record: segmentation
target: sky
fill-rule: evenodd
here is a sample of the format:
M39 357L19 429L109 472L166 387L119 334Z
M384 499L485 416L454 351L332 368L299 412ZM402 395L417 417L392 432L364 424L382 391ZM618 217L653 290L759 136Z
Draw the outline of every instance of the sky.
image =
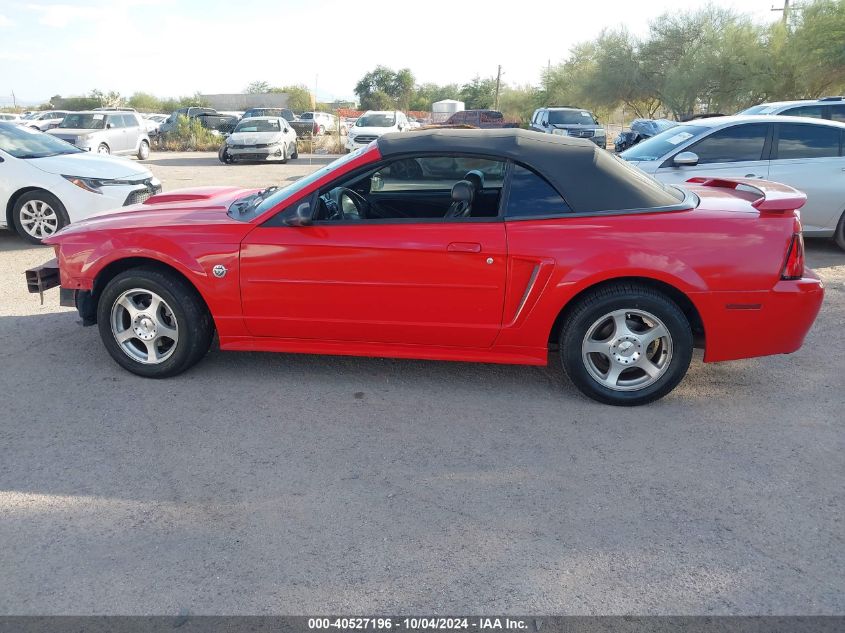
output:
M354 85L363 74L380 64L396 69L409 67L419 82L464 83L476 76L493 76L501 63L504 82L513 85L538 84L544 67L565 60L572 45L594 37L603 29L624 25L636 35L646 35L649 21L663 13L702 8L706 2L655 0L596 0L592 2L541 2L425 0L421 2L366 0L67 0L63 2L0 0L0 105L10 105L12 91L21 102L41 102L56 94L67 96L83 95L94 89L115 90L127 96L139 90L164 97L206 93L241 92L251 81L264 80L273 85L306 84L321 100L354 99ZM712 4L731 7L763 23L779 19L772 6L782 6L782 0L715 0Z

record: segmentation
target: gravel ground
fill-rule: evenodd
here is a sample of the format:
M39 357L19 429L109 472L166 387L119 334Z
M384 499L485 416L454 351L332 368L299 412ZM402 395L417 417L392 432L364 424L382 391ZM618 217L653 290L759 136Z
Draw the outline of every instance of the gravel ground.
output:
M49 291L44 306L26 292L22 272L51 254L0 231L0 389L4 397L0 434L0 614L210 614L355 612L565 614L845 614L843 541L845 355L841 354L845 309L845 255L825 241L808 241L809 260L828 284L824 308L803 349L791 355L704 366L697 356L683 384L662 402L631 410L601 406L579 395L556 366L545 368L213 351L196 369L168 381L145 381L120 370L105 353L95 328L80 328L72 311L57 307L57 292ZM207 154L157 154L147 162L169 189L198 184L270 185L313 170L306 157L288 165L222 166Z

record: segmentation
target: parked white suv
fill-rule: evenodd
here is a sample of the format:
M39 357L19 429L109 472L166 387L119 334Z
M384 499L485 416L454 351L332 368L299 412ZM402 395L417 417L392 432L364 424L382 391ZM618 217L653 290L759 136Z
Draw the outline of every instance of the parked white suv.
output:
M68 113L58 127L51 129L48 133L82 149L102 154L135 155L142 160L148 158L150 150L150 139L145 125L137 113L125 111L89 111Z
M349 129L345 146L348 152L365 146L382 135L392 132L403 132L410 129L410 124L405 113L398 111L368 111L356 120L355 125Z
M619 155L662 182L683 183L693 177L758 178L784 183L805 192L808 200L800 211L805 235L834 238L839 246L845 250L845 157L842 152L845 141L845 124L831 121L799 117L756 115L740 115L729 117L707 118L682 123L638 144Z
M760 104L744 110L740 114L780 115L808 117L832 120L841 122L845 122L845 96L833 96L814 100L785 101Z

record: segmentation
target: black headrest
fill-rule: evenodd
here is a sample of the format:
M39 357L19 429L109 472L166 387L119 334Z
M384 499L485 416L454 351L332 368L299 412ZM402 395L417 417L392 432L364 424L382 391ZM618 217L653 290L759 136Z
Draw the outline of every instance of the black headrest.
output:
M471 182L475 186L476 191L480 192L484 187L484 177L483 173L479 170L471 170L464 175L464 180Z
M475 189L472 183L466 180L461 180L454 184L451 191L451 197L453 201L460 202L466 202L470 203L473 201Z

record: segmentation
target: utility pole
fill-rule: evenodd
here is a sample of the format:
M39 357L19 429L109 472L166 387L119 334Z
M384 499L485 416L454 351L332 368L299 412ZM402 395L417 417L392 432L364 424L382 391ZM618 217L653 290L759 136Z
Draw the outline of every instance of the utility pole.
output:
M13 99L13 106L15 110L17 110L16 99L14 91L12 89L11 95Z
M499 105L499 97L502 66L498 64L498 68L496 82L496 87L495 96L494 109L498 111Z
M784 5L782 8L778 8L772 7L771 11L782 11L783 13L782 17L782 21L785 25L788 20L789 8L790 0L784 0Z

